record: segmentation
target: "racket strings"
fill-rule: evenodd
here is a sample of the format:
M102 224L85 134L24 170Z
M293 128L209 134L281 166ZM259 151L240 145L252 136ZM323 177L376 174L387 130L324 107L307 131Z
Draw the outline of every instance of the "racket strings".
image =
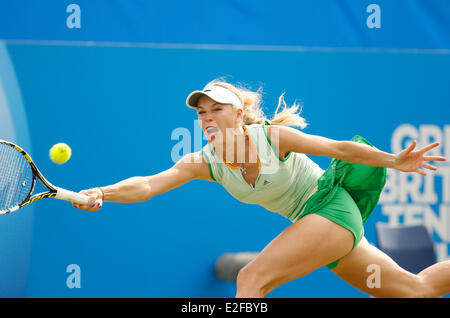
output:
M33 173L30 165L24 155L16 149L9 145L8 144L0 143L0 211L9 209L16 206L25 200L31 191L33 183Z

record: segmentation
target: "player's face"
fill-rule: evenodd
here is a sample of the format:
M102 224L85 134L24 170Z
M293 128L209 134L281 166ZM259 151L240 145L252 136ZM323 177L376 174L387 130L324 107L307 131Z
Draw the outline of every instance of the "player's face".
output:
M230 133L236 128L239 117L240 111L236 111L231 104L222 104L218 103L209 97L207 96L202 96L197 103L197 112L200 125L208 140L209 141L217 140L223 136L227 136L227 132Z

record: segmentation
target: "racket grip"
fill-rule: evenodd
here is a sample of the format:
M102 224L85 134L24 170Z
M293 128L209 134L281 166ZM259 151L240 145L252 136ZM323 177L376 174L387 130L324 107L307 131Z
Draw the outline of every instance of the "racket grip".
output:
M89 202L89 197L83 194L78 193L60 188L56 188L57 192L54 198L71 202L83 205L87 205Z

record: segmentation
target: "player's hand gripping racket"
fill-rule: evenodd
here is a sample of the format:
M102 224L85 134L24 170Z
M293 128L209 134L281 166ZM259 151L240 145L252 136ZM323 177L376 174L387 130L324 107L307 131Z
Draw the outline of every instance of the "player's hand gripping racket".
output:
M13 212L23 207L28 204L41 199L48 198L54 198L68 201L83 205L89 204L89 197L85 195L66 190L55 186L45 179L36 166L29 155L21 148L11 142L0 140L0 214ZM36 184L37 177L49 191L32 195Z

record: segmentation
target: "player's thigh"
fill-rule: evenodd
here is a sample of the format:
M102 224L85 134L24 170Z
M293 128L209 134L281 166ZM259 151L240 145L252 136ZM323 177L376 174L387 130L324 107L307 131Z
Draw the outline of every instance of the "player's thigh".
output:
M331 270L342 279L358 289L370 295L377 297L414 297L419 296L424 290L423 280L418 276L403 269L393 260L387 255L371 244L364 237L355 248L347 255L339 260L338 266Z
M354 236L350 231L326 218L316 214L311 214L302 218L291 225L281 233L263 249L256 259L251 262L244 268L244 272L251 272L258 275L260 280L278 285L307 274L312 271L342 257L350 252L353 246Z

